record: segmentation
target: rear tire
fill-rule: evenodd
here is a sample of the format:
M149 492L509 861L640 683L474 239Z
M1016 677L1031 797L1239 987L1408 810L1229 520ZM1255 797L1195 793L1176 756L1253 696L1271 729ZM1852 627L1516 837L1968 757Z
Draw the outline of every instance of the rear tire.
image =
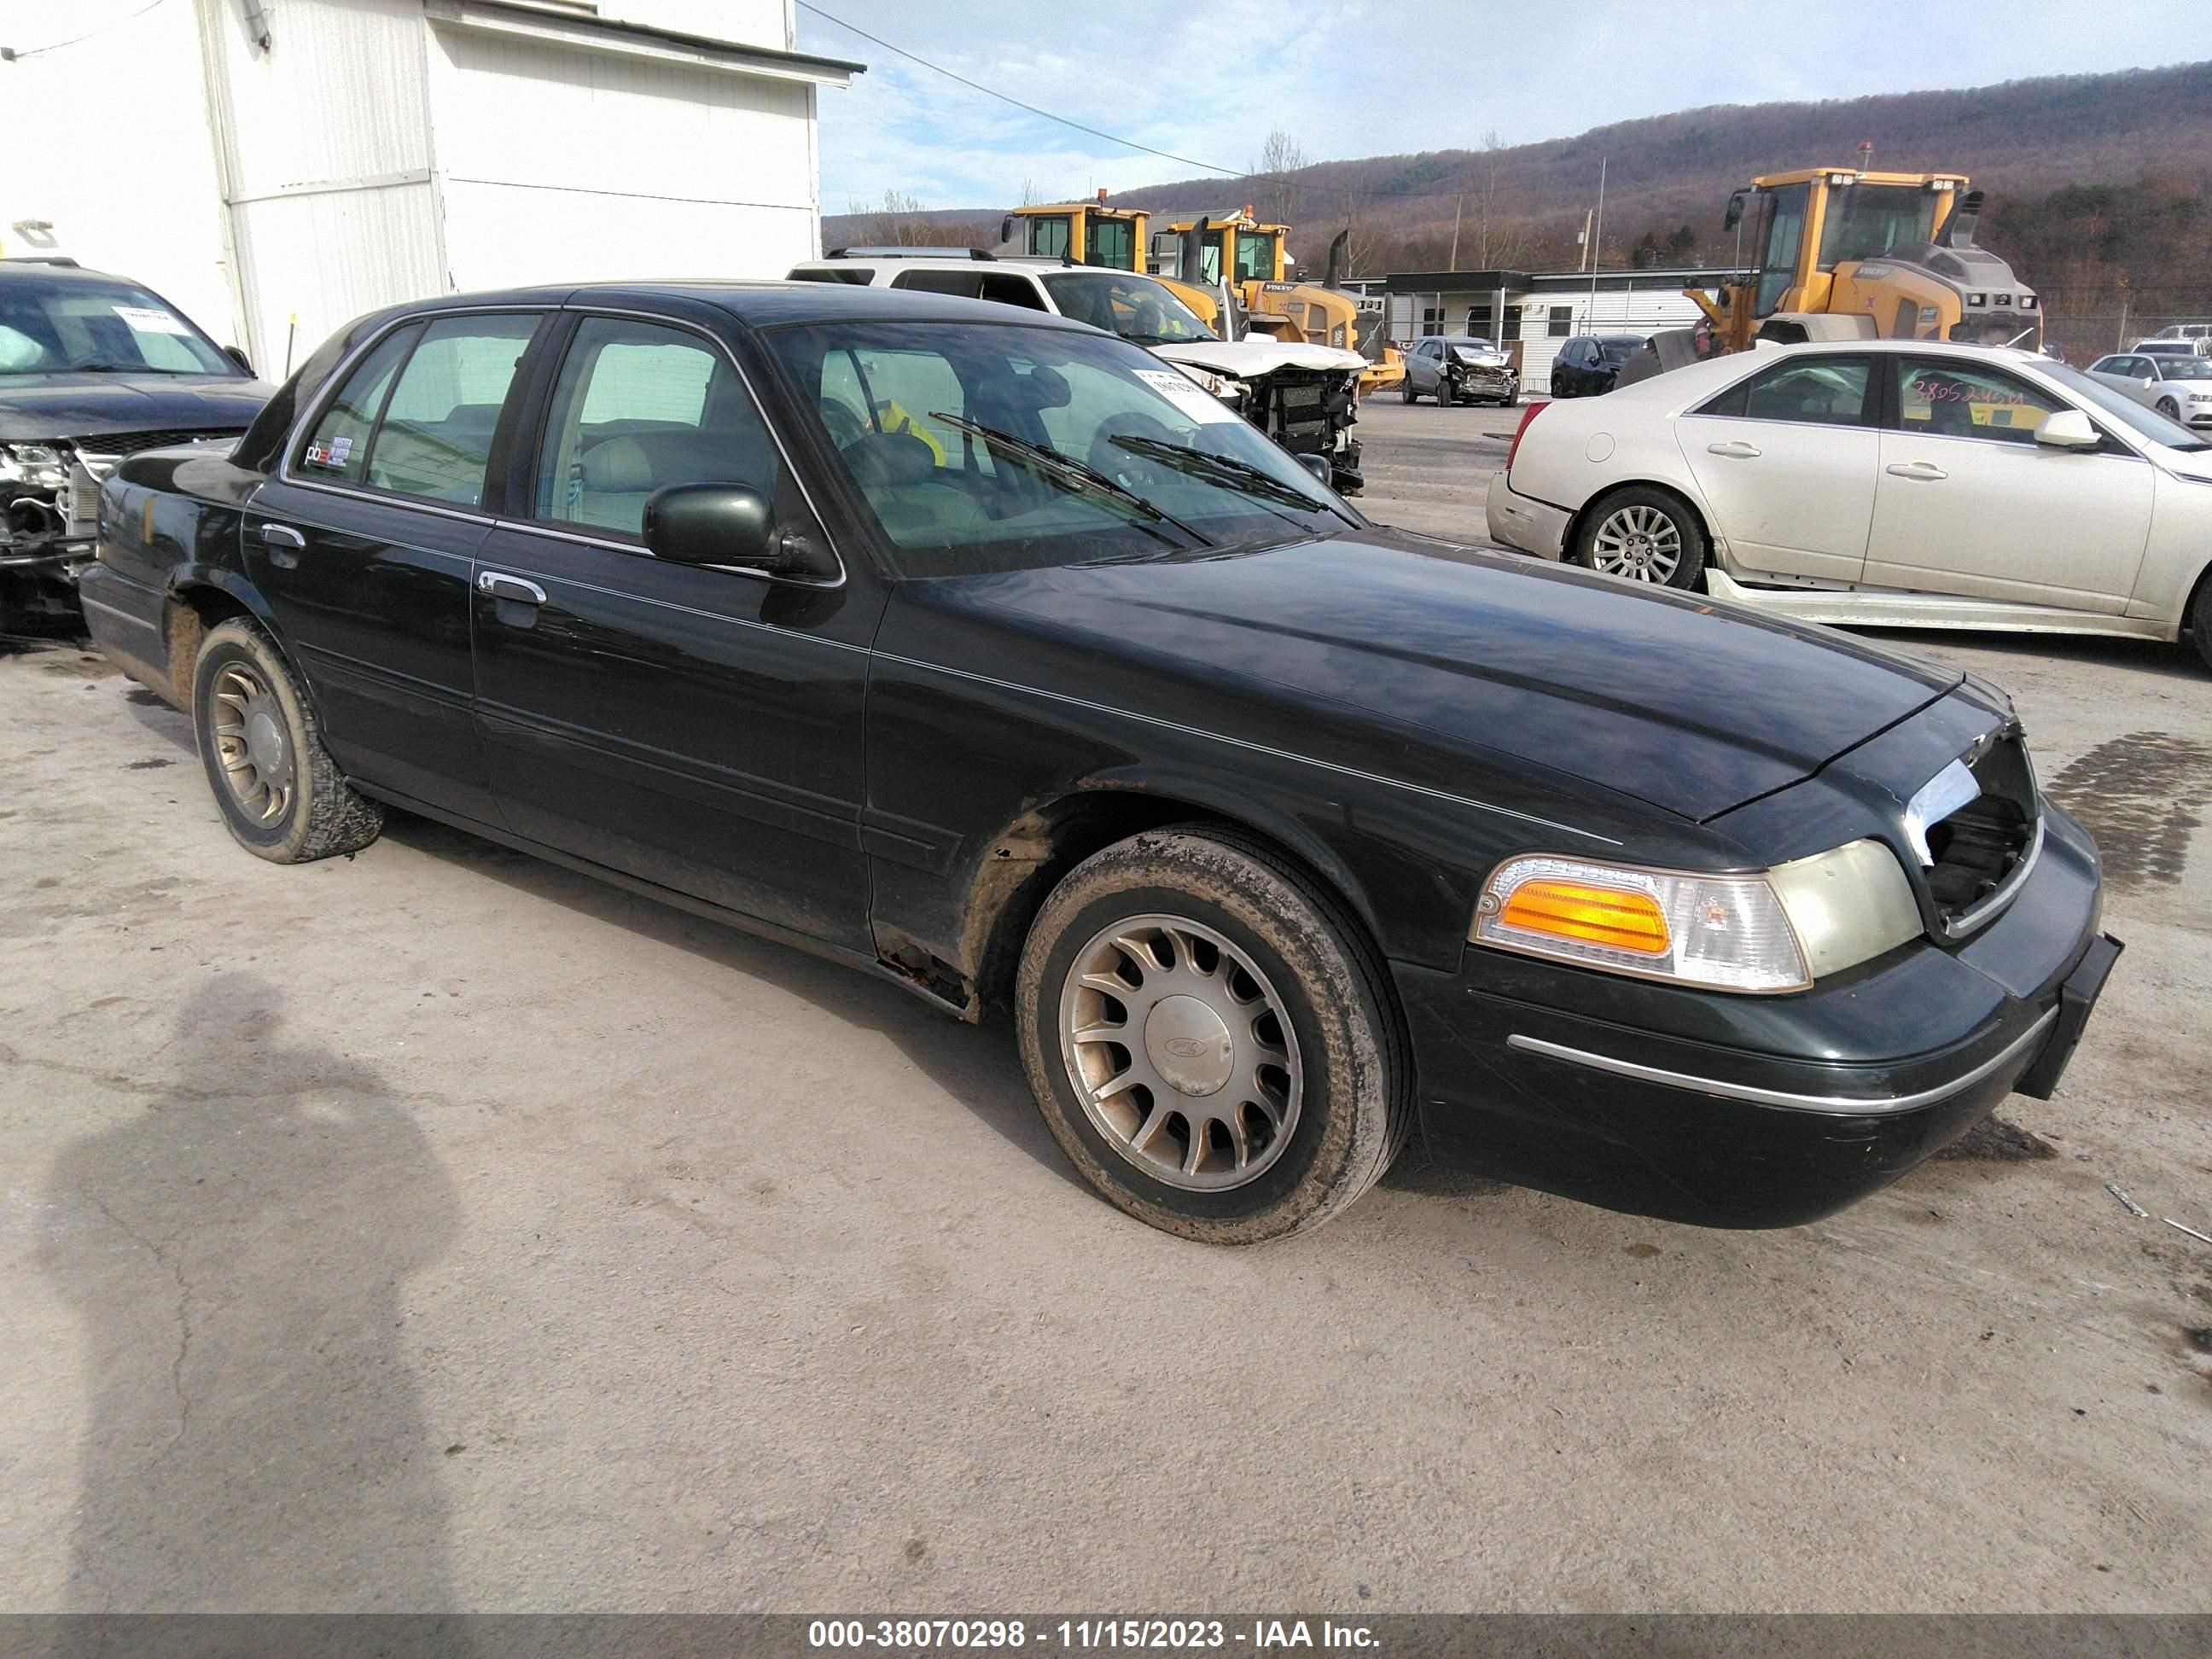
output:
M1415 404L1418 395L1409 370L1402 379L1401 384L1402 402L1407 404Z
M1189 824L1143 833L1085 860L1048 896L1027 936L1015 1003L1024 1065L1048 1127L1077 1169L1112 1204L1154 1227L1203 1243L1254 1243L1315 1227L1348 1205L1381 1176L1402 1144L1411 1121L1407 1067L1379 962L1339 904L1300 870L1232 830Z
M2208 670L2212 670L2212 569L2200 578L2188 619L2191 641L2200 660Z
M1594 570L1651 585L1687 590L1696 587L1706 563L1706 538L1694 515L1677 496L1649 486L1636 485L1617 489L1604 496L1585 513L1573 538L1572 561Z
M383 809L348 784L324 745L315 713L270 635L253 623L239 617L222 623L206 634L194 665L192 714L198 746L211 790L232 836L247 850L274 863L302 863L357 851L374 841L383 827Z

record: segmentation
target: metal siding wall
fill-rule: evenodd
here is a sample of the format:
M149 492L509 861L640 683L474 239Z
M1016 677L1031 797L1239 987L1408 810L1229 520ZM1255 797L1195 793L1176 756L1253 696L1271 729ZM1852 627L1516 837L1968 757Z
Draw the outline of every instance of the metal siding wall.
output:
M222 246L222 210L209 124L193 5L173 1L134 18L141 0L18 0L6 8L7 44L23 50L100 30L93 38L49 53L0 64L0 107L17 143L0 179L0 252L13 255L52 252L144 282L222 343L246 343ZM34 241L9 228L17 221L42 221L54 227ZM103 89L128 88L127 110L103 110Z
M282 368L290 317L299 316L295 362L338 326L366 310L440 291L444 286L429 175L431 157L421 0L295 0L270 10L272 50L263 53L246 37L236 5L210 0L209 21L228 146L233 234L246 292L251 351L272 374Z
M599 0L597 15L606 20L640 23L747 46L781 50L790 49L794 44L788 35L785 0Z
M605 276L685 274L774 276L811 254L817 227L806 86L438 28L432 32L431 84L439 179L452 278L459 288Z

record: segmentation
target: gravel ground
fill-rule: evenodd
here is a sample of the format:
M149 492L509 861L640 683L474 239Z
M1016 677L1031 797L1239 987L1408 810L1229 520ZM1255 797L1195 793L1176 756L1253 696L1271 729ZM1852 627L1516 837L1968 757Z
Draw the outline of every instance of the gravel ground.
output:
M0 657L0 1608L978 1609L2210 1609L2212 1251L2156 1218L2212 1231L2204 1015L2212 991L2212 680L2161 648L1920 636L1902 643L1993 676L2017 693L2047 782L2097 827L2111 862L2107 925L2130 945L2059 1099L2008 1102L1999 1129L1829 1222L1771 1234L1697 1231L1420 1170L1414 1160L1318 1235L1244 1253L1194 1247L1125 1219L1078 1187L1027 1098L1009 1034L952 1024L896 989L413 820L355 859L279 870L238 851L218 823L181 718L74 649ZM1514 416L1378 404L1366 416L1376 518L1468 536Z

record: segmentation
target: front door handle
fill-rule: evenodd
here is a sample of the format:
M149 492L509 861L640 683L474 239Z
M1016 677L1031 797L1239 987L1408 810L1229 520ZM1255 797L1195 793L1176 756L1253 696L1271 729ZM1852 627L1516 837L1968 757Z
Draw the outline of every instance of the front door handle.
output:
M1888 465L1886 470L1888 474L1903 478L1917 481L1937 481L1948 478L1948 475L1946 471L1929 463L1915 462Z
M1759 457L1763 453L1758 447L1738 440L1708 446L1708 453L1716 456L1735 459L1751 459Z
M296 568L299 562L299 553L306 548L306 538L302 532L291 526L272 521L263 523L258 529L258 538L270 551L270 562L279 568L288 569Z
M492 571L483 571L477 574L477 583L479 590L497 600L513 601L535 606L544 605L547 599L546 592L535 583L516 576Z

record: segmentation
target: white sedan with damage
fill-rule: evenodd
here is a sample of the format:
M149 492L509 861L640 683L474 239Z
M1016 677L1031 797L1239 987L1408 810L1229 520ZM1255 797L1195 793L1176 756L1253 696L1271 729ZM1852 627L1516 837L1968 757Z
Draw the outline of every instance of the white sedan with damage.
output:
M1767 348L1701 362L1592 399L1531 406L1487 498L1490 536L1510 547L1636 580L1688 589L1802 620L1834 624L2104 634L2167 641L2188 637L2212 666L2212 442L2065 365L2018 351L1920 341L1867 341Z

